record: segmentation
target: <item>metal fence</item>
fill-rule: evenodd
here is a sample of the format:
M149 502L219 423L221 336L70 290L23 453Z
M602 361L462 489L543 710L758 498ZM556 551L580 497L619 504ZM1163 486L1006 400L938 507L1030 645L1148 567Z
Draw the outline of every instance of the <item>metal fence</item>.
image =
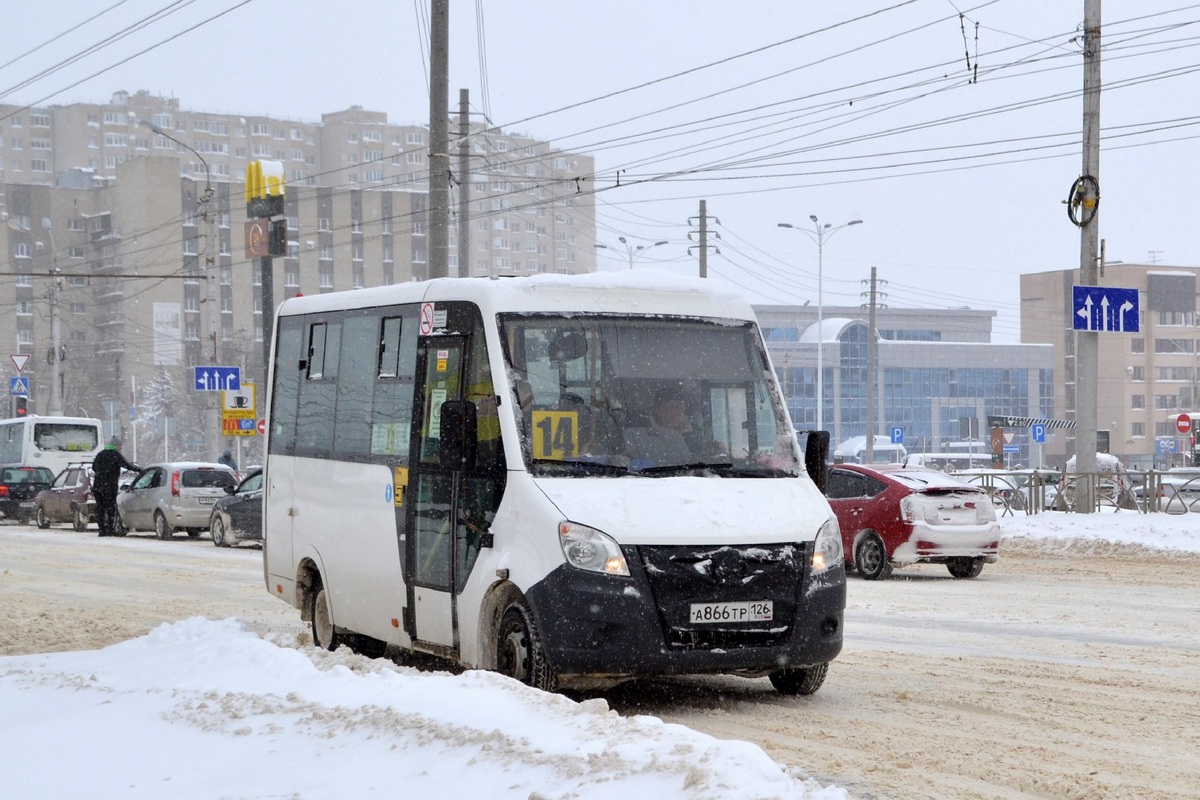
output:
M1200 470L1165 470L1061 474L1050 471L993 471L956 476L988 491L999 517L1020 514L1034 514L1046 512L1079 512L1077 499L1090 494L1094 501L1093 511L1123 509L1145 513L1187 514L1200 512Z

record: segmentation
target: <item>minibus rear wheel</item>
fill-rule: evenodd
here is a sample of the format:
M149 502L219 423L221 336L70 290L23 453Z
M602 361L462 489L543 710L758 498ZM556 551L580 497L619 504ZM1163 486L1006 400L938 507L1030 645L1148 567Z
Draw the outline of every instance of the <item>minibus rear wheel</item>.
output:
M829 663L824 663L815 665L783 669L770 673L769 679L774 687L779 693L787 695L810 695L816 692L823 684L827 674Z
M549 692L556 691L557 681L546 658L542 643L531 613L524 603L514 602L505 609L497 632L497 671L505 675L535 688Z
M311 600L310 616L312 623L314 643L320 648L331 651L335 651L340 643L334 624L327 593L323 586L318 584L310 596Z

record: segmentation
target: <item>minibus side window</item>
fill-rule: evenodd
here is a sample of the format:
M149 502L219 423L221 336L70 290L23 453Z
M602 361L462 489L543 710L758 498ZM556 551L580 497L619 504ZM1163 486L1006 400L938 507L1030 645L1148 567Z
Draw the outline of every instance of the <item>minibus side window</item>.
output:
M299 397L299 385L301 377L300 365L304 336L304 319L299 317L282 317L279 322L279 332L276 359L274 363L271 420L271 434L268 440L269 453L289 455L294 453L296 438L296 419Z
M397 456L406 461L409 451L413 408L414 386L417 352L417 330L415 310L407 312L402 316L384 317L380 324L379 360L374 396L371 437L371 454L376 455Z
M370 416L377 360L376 355L379 321L377 315L347 317L342 324L341 347L337 370L339 374L334 427L333 450L335 456L345 458L364 457L371 453L371 423Z

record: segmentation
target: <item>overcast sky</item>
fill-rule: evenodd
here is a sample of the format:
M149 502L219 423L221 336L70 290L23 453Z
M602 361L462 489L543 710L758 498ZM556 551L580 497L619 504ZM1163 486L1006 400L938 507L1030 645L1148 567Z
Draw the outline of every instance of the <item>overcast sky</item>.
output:
M451 0L450 107L469 88L476 118L595 156L599 244L671 242L641 255L636 263L695 273L687 235L703 198L721 239L709 262L711 276L742 286L753 302L817 302L818 247L800 231L779 229L780 221L811 227L810 213L835 226L860 217L865 224L836 232L824 245L824 305L858 305L863 281L876 266L891 307L968 307L997 309L996 341L1017 341L1020 273L1079 267L1080 237L1062 202L1081 168L1082 57L1078 41L1085 0L889 0L827 3L647 0ZM107 101L117 89L176 96L185 110L269 115L309 121L352 105L385 112L393 123L428 122L428 0L360 0L349 4L314 0L66 0L36 4L5 1L0 29L0 102L44 105ZM1200 264L1192 207L1200 82L1200 6L1180 0L1105 0L1103 7L1103 70L1100 234L1109 260L1191 266ZM605 267L626 265L625 252L599 251Z

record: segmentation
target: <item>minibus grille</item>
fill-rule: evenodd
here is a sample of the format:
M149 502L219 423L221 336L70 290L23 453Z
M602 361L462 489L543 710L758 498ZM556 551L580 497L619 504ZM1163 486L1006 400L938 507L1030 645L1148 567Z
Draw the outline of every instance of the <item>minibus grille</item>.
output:
M777 645L790 637L808 559L808 546L797 543L783 544L684 546L638 546L638 559L647 577L668 647L680 649L700 649L762 647ZM768 622L694 623L691 619L692 605L698 603L741 603L771 601L773 618Z

